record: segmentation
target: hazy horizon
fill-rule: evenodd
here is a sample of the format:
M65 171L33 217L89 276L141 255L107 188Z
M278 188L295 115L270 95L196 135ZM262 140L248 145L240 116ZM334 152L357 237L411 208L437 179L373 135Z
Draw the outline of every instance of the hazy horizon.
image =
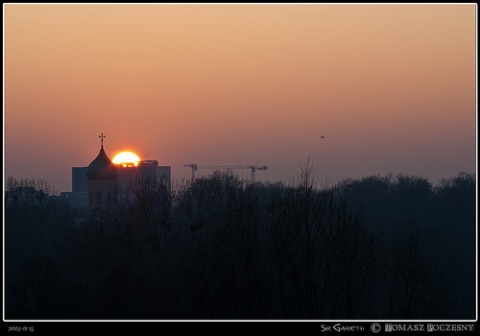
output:
M105 151L111 160L119 151L132 150L142 159L153 159L172 168L172 180L189 179L192 171L183 164L214 165L266 165L270 169L256 173L257 181L288 182L297 177L308 156L314 162L317 182L334 184L344 179L374 175L401 174L425 177L434 184L442 178L456 177L460 172L476 174L476 4L444 5L367 5L279 4L195 5L191 4L45 5L4 4L4 176L45 179L59 191L71 191L71 167L87 166L96 157L100 148L99 133L105 133ZM238 175L250 178L250 170L237 170ZM205 175L211 172L203 169L197 173Z

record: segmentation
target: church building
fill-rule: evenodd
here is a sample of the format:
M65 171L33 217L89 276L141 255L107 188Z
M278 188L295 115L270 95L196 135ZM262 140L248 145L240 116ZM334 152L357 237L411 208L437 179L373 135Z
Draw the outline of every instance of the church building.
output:
M101 140L101 147L99 152L95 159L86 167L72 167L72 192L62 192L61 196L68 200L69 205L74 208L87 208L91 209L100 208L106 209L118 204L119 200L128 200L134 187L138 187L139 183L143 183L150 187L157 186L161 186L169 190L171 186L171 166L159 166L157 160L141 160L136 163L125 163L117 164L111 161L106 153L104 147L104 139L106 136L102 133L99 137Z
M97 207L102 208L107 208L113 206L117 195L117 183L118 173L116 165L109 159L105 152L103 145L103 132L101 144L102 143L100 151L96 158L90 163L86 172L88 183L89 207L93 208Z

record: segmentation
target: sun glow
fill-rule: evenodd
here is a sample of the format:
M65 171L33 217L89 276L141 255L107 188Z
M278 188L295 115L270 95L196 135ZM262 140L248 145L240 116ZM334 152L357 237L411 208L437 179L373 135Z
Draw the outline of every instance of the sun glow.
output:
M132 152L126 151L118 153L113 159L112 162L116 164L120 164L124 166L125 167L129 165L139 166L138 165L138 164L140 160L139 156Z

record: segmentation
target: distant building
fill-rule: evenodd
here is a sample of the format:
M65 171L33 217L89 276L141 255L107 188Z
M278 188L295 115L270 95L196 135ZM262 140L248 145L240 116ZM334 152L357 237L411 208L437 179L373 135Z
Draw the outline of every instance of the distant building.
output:
M88 179L86 174L89 167L72 167L72 192L61 192L60 195L61 198L66 200L71 207L76 208L86 208L89 206L88 191Z
M115 204L115 200L117 196L117 185L118 171L116 165L109 159L104 150L103 145L103 138L102 141L102 145L99 153L95 159L89 165L86 173L88 181L88 190L89 208L107 208L112 206Z
M87 193L88 191L88 182L87 173L88 167L72 167L72 192L75 193Z
M139 161L137 165L131 164L122 164L118 165L118 184L119 190L126 190L143 180L144 183L155 182L169 187L171 179L171 170L170 166L158 166L158 160L142 160L144 161Z
M76 208L109 208L115 204L120 200L130 199L135 189L142 183L147 186L164 186L169 191L171 187L171 166L159 166L157 160L141 160L138 164L130 163L115 164L110 160L105 151L103 145L103 133L99 155L86 167L72 167L72 192L62 192L61 197L68 200L70 206Z

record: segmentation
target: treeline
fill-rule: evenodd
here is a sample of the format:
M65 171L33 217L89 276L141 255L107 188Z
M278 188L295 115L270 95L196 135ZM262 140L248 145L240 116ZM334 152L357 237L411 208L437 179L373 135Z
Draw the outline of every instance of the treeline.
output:
M423 178L408 176L369 177L358 180L346 180L331 188L316 189L313 164L307 163L302 167L300 182L293 187L278 183L247 183L232 175L218 173L185 185L174 194L161 187L153 189L139 185L131 203L120 204L110 211L92 211L82 222L75 218L74 212L61 202L49 202L47 206L10 201L5 204L6 236L6 319L13 319L370 319L475 319L475 232L475 176L466 174L443 181L436 188Z

